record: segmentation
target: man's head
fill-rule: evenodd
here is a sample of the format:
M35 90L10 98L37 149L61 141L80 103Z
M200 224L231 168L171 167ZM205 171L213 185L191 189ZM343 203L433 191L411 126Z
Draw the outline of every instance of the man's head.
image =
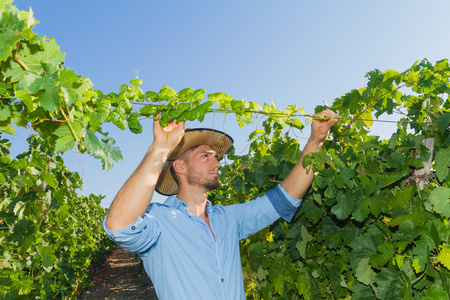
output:
M219 175L218 171L220 167L219 159L216 152L210 145L199 145L190 149L185 152L173 162L170 171L172 176L179 187L183 184L186 186L195 186L203 188L208 191L216 189L219 185L218 176Z
M175 150L171 153L162 170L155 189L159 193L165 195L173 195L178 193L179 188L178 184L181 177L184 177L187 183L193 185L199 185L205 187L208 191L218 187L218 169L220 165L218 161L229 149L233 143L233 139L228 135L220 131L208 129L186 129L185 134Z

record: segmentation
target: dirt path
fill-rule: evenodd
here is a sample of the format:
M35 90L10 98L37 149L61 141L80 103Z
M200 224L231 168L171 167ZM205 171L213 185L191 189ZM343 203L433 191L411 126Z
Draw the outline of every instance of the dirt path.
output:
M81 300L101 300L105 299L124 300L142 299L157 300L156 294L148 276L143 269L139 271L139 258L134 254L124 250L118 247L108 258L101 267L97 275L92 279L90 288L84 292L81 296L76 299Z

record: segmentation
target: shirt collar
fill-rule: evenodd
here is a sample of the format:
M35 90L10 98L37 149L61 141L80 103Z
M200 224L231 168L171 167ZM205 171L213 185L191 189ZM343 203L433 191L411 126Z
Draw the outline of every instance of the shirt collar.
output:
M187 210L187 204L183 201L182 201L175 197L177 196L169 196L164 203L164 205L175 208L176 209L180 209L180 207L185 207Z
M175 197L177 196L171 195L173 196L169 196L163 204L167 206L172 207L176 209L181 210L186 209L184 210L188 211L188 205L183 201L182 201ZM211 216L212 210L212 205L210 201L208 200L207 199L206 206L206 210L209 216Z

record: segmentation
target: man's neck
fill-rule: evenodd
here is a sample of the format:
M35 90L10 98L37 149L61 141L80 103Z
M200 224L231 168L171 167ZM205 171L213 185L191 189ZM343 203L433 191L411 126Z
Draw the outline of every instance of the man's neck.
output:
M207 201L208 191L201 189L190 189L188 191L181 189L177 195L177 198L182 201L183 201L188 205L188 209L190 213L195 215L204 219L207 217L206 210L206 205Z
M197 216L203 219L210 229L213 235L215 234L212 232L208 214L207 215L206 207L207 201L208 191L203 189L193 189L185 190L181 188L177 196L178 199L185 202L188 206L188 211L192 214Z

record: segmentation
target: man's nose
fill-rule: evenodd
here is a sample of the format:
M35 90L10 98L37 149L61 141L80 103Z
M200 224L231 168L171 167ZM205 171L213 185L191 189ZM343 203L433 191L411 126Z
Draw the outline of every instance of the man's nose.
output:
M214 158L213 160L213 164L214 168L215 168L219 169L221 166L221 165L217 158Z

